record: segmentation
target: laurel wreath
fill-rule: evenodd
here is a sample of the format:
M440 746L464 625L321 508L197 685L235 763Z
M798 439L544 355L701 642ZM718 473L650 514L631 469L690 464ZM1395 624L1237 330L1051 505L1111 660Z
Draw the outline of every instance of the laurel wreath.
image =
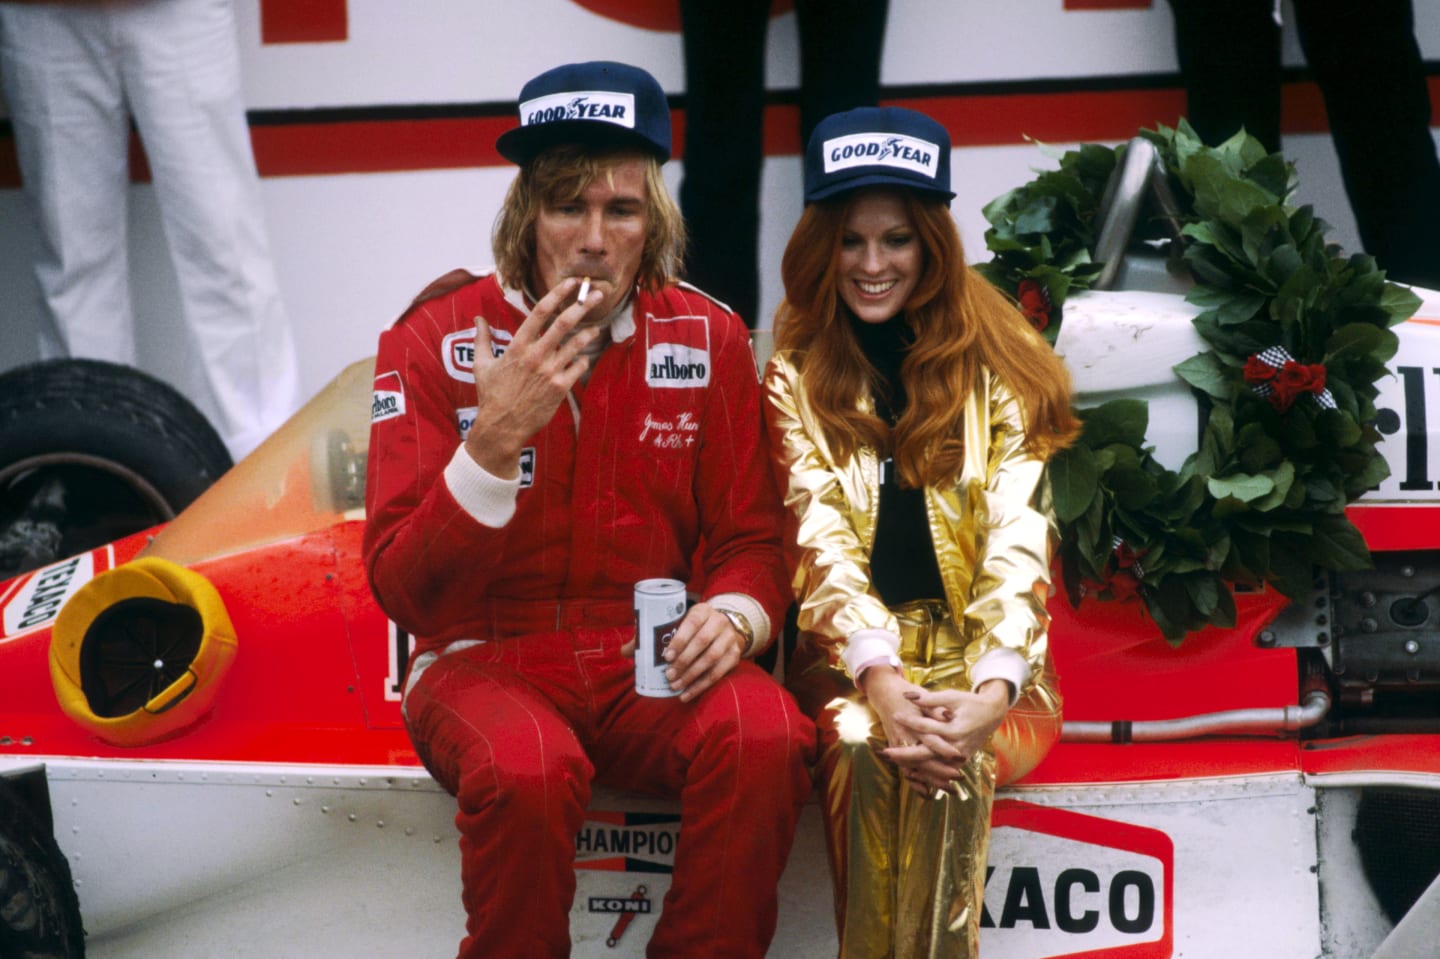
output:
M1182 214L1179 238L1155 234L1154 245L1187 268L1195 283L1186 299L1203 310L1192 322L1208 349L1173 368L1209 411L1199 446L1175 472L1157 462L1145 441L1149 410L1143 401L1119 400L1079 411L1084 425L1081 440L1053 460L1049 472L1062 537L1059 556L1066 592L1074 605L1088 592L1103 599L1140 601L1171 644L1208 625L1235 625L1234 588L1270 586L1294 600L1308 595L1316 567L1337 572L1371 567L1364 536L1347 520L1344 507L1389 475L1375 424L1377 386L1399 344L1391 327L1414 313L1420 299L1407 289L1388 282L1370 255L1343 255L1311 208L1289 206L1296 184L1295 167L1242 132L1219 147L1206 147L1183 119L1176 130L1162 126L1139 133L1156 147ZM1089 286L1103 265L1091 259L1100 197L1125 148L1087 144L1061 155L1059 166L986 205L988 262L976 268L1014 300L1052 345L1061 326L1066 297Z

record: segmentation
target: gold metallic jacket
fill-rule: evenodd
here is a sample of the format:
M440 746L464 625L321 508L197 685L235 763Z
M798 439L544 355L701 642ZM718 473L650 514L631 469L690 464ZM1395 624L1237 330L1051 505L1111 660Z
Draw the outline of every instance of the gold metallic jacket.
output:
M1050 539L1053 529L1043 462L1025 450L1018 399L988 371L977 384L963 409L964 464L956 481L925 490L931 536L951 616L965 632L967 672L987 652L1008 647L1029 663L1029 679L1017 693L1024 695L1041 675L1047 644ZM792 353L779 353L768 362L764 383L772 451L783 470L781 485L793 525L788 538L803 641L824 647L832 667L850 672L841 658L849 638L862 631L884 630L899 635L896 618L870 589L869 559L874 542L879 496L879 460L875 450L863 447L843 466L836 462L810 406ZM860 409L874 411L869 396L861 398Z

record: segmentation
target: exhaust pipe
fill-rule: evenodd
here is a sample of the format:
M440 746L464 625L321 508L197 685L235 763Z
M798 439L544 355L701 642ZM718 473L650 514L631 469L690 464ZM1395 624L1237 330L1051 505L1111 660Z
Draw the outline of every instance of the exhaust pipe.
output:
M1305 694L1299 706L1231 710L1166 720L1144 721L1064 721L1061 735L1061 742L1112 743L1164 742L1216 736L1253 736L1280 737L1318 724L1329 711L1331 704L1329 691L1316 687Z

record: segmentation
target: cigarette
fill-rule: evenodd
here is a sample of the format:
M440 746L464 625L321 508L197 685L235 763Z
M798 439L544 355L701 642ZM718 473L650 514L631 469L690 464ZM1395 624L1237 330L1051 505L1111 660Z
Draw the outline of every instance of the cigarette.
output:
M589 276L584 276L578 294L578 300L583 303L588 296L590 289L591 281Z

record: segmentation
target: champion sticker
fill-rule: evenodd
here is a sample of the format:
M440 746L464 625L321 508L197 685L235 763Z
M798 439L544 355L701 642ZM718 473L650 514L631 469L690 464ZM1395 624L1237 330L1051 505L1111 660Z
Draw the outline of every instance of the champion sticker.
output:
M825 173L831 173L859 166L887 166L915 172L932 179L937 175L940 146L932 142L911 137L888 134L871 133L867 134L854 134L825 141L823 152Z
M678 839L680 820L679 815L590 810L576 839L576 869L620 872L669 874L673 869L675 847Z
M372 424L403 416L406 408L403 384L397 371L376 375L372 395Z
M610 91L575 91L553 94L526 101L518 105L522 126L562 121L585 120L606 122L633 129L635 122L634 95Z

